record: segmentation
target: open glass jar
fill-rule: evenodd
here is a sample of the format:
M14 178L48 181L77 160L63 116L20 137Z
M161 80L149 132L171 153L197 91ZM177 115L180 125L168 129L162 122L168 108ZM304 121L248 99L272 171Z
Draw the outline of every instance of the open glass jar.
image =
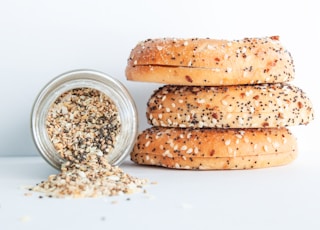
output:
M56 169L60 169L62 163L66 161L57 150L52 139L48 133L48 114L53 104L57 102L58 98L62 95L73 90L82 89L91 89L96 91L107 97L115 106L119 120L119 131L116 136L111 150L106 155L108 162L113 165L119 165L128 155L133 147L136 137L138 129L138 117L136 107L133 99L126 88L118 81L104 73L92 70L75 70L60 75L55 78L44 87L37 97L32 108L31 121L31 129L34 142L40 153L46 161Z

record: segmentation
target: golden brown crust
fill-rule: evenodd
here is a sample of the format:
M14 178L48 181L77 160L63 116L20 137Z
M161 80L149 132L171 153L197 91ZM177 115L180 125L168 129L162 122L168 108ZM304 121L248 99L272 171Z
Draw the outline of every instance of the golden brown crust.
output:
M278 36L273 37L255 38L248 38L233 41L209 39L175 39L171 38L157 39L151 39L141 42L131 51L126 70L126 75L128 80L149 82L156 82L165 84L188 85L224 85L247 84L286 82L294 79L294 68L293 61L289 52L280 44Z
M199 169L203 170L216 169L241 169L260 168L284 165L293 161L297 155L297 144L296 139L287 128L272 129L191 129L152 127L139 134L137 141L131 154L131 160L142 165L152 165L180 169Z
M147 107L147 116L148 122L154 126L173 127L187 127L200 128L204 127L217 128L259 128L282 127L307 124L313 119L313 110L311 102L302 90L292 85L284 83L278 83L274 84L249 85L227 86L219 86L211 87L166 85L156 90L149 100Z

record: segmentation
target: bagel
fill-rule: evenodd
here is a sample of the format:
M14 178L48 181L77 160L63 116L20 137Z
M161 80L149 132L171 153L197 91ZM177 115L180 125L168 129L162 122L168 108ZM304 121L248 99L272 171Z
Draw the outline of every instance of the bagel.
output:
M310 100L301 89L287 83L277 83L273 84L247 85L221 86L189 86L167 85L163 86L156 90L147 103L147 110L146 114L148 123L154 126L172 127L213 128L275 128L298 125L308 124L313 118L313 109Z
M287 82L294 79L294 66L292 58L290 54L281 44L279 40L279 36L270 36L272 37L254 38L245 38L241 40L218 40L205 38L185 39L166 38L160 39L149 39L139 43L132 50L128 59L127 66L125 71L127 79L132 81L153 82L166 84L185 85L203 85L207 86L224 85L253 84Z
M131 160L138 164L160 166L168 168L183 169L198 169L202 170L217 169L241 169L262 168L283 165L290 163L297 157L297 144L296 139L287 128L271 129L201 129L152 127L145 130L139 134L135 145L131 154Z

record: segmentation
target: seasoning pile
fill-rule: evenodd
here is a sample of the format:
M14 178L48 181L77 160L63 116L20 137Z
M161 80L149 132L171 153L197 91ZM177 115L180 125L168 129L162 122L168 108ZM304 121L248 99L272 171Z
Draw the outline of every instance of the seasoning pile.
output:
M56 175L50 175L47 181L44 181L29 189L30 191L41 192L50 197L72 197L76 198L83 197L91 197L112 196L122 194L128 194L141 191L143 187L147 183L147 179L139 179L128 174L118 167L109 164L107 158L108 154L114 149L121 126L119 115L115 104L104 94L97 90L89 88L76 88L68 91L62 94L53 104L48 111L47 120L47 133L54 147L60 156L65 161L61 166L61 172Z
M112 196L122 194L131 194L142 190L144 185L148 182L144 179L139 179L123 172L123 170L118 167L111 166L104 157L98 156L95 154L90 153L81 163L77 163L68 161L61 166L61 173L54 175L50 175L47 181L44 181L32 188L32 191L41 192L50 197L55 197L59 198L70 197L76 198L93 197Z

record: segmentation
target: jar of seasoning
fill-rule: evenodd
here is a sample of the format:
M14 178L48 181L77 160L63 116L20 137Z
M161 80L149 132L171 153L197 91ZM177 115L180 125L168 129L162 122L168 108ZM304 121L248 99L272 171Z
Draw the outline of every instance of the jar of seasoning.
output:
M32 108L31 121L31 129L34 142L40 153L46 161L56 169L60 169L63 162L70 161L81 162L89 154L96 154L99 156L105 156L110 164L115 165L119 165L129 154L134 144L136 138L138 127L138 119L136 107L133 99L126 88L118 81L104 73L92 70L75 70L60 75L55 78L44 87L37 97Z

